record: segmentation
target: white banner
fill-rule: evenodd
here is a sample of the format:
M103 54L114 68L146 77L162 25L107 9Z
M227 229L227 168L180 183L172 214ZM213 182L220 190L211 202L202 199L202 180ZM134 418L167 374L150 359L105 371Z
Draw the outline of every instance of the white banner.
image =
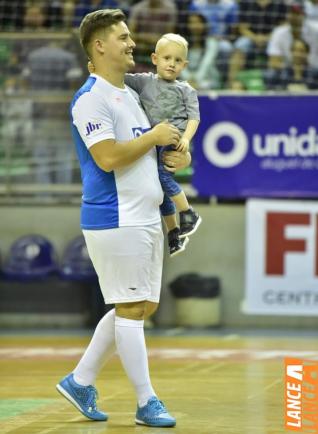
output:
M243 308L245 313L254 314L283 315L297 315L314 316L318 315L318 202L283 200L248 200L247 205L246 232L246 297Z

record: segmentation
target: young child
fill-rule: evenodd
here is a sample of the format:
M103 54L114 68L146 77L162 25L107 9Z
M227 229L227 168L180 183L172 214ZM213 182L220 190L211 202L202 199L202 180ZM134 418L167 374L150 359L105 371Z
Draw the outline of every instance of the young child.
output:
M162 36L158 41L155 48L155 53L151 54L152 63L156 66L157 74L149 73L125 74L125 83L138 93L141 101L152 127L162 121L167 120L178 128L182 135L180 142L176 150L187 153L191 141L197 129L200 120L199 105L196 92L188 83L177 79L187 64L188 43L183 37L177 34L168 33ZM201 222L201 216L191 208L185 194L179 185L174 179L173 174L164 167L160 154L168 148L159 149L159 177L165 196L164 202L161 206L161 212L167 227L170 255L174 256L184 250L187 243L187 236L194 234ZM179 230L175 210L175 206L179 213Z
M152 63L156 66L157 74L147 73L125 74L125 84L137 92L152 127L162 121L167 120L179 129L182 135L180 142L175 150L182 152L187 152L191 141L197 129L200 120L199 105L196 92L186 81L177 81L178 77L187 64L188 43L185 38L177 34L168 33L162 36L158 41L155 48L155 53L151 54ZM168 233L168 240L170 256L174 256L183 251L188 241L188 236L194 234L201 222L201 217L189 204L185 194L173 177L173 173L166 169L162 161L161 153L173 147L157 148L158 156L159 178L165 195L164 200L160 208ZM93 73L94 67L89 62L89 71ZM179 213L179 228L176 215L176 207Z

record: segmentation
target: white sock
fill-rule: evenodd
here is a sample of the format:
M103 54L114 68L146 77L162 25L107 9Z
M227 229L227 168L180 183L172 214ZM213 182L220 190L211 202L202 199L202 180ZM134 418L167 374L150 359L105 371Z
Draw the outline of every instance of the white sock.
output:
M149 374L148 361L147 353L144 335L144 320L133 320L115 316L115 335L117 350L126 373L128 377L133 384L137 395L138 403L140 407L146 405L149 398L156 395L152 387Z
M75 382L83 386L94 385L97 376L108 359L114 354L116 349L115 342L115 309L112 309L101 319L96 328L90 343L81 359L73 372Z

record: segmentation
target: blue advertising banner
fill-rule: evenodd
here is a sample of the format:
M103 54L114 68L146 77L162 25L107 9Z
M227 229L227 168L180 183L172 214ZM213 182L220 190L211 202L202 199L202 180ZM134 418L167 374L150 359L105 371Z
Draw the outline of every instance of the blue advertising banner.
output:
M206 197L214 196L228 198L263 197L318 197L318 96L219 96L214 99L207 96L200 96L201 122L195 140L193 156L194 174L192 182L199 195Z

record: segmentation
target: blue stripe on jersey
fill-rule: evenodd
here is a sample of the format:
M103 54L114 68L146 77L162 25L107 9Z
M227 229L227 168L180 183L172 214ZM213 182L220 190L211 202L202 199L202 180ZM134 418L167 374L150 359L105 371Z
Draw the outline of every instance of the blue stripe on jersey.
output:
M76 102L79 98L82 95L87 92L89 92L95 83L96 81L96 77L92 77L90 76L83 85L76 93L71 103L71 111L74 106Z
M82 139L76 127L72 121L72 132L80 165L83 188L83 194L81 212L81 229L104 229L115 228L119 226L118 198L114 172L106 172L98 167ZM84 93L90 91L96 81L96 77L89 77L87 81L75 95L71 105L73 107L80 96Z

